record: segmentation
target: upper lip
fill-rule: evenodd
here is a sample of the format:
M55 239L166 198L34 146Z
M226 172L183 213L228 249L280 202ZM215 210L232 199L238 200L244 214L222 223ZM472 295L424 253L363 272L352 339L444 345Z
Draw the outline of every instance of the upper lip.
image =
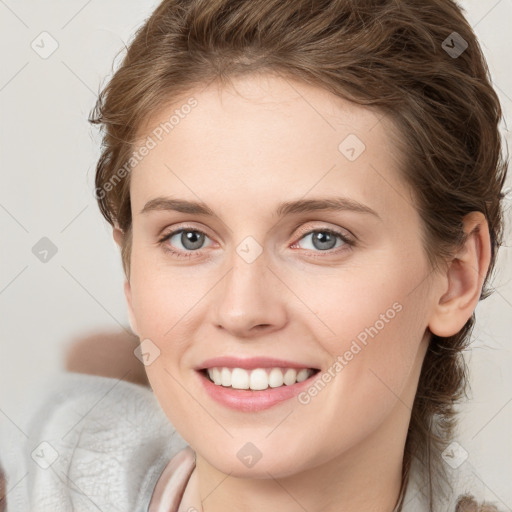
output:
M267 357L235 358L237 357L223 356L208 359L199 364L195 369L200 370L216 367L241 368L245 369L266 368L280 367L289 368L314 368L313 366L300 363L293 361Z

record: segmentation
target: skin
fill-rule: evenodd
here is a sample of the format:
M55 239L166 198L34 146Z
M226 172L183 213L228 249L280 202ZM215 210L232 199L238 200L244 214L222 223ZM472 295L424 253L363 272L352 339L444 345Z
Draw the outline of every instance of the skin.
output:
M133 221L133 240L130 275L124 286L133 330L141 340L150 339L161 353L146 369L149 382L169 420L196 452L196 466L189 483L195 494L187 504L205 512L254 511L392 511L398 499L404 446L416 389L431 331L445 337L459 332L476 306L490 257L489 233L484 216L476 211L465 218L466 244L443 271L431 272L422 244L420 217L414 206L413 196L398 172L399 156L391 143L392 123L369 109L346 102L321 89L267 74L234 79L232 87L210 86L189 92L199 103L132 171L130 184ZM397 302L402 308L307 406L293 399L261 412L239 412L215 403L204 391L193 368L206 359L220 355L267 356L289 359L326 371L364 329L375 324ZM274 212L280 202L342 195L370 207L378 214L319 211L278 217ZM205 202L219 218L165 210L140 213L148 201L161 196ZM312 230L334 229L356 241L351 248L338 239L335 249L323 249L313 242ZM162 235L183 227L204 231L207 235L200 249L190 249L181 243L179 234L159 244ZM349 161L337 147L350 134L356 134L367 148L355 161ZM238 244L251 235L263 252L250 264L236 253ZM262 457L253 467L245 467L236 454L247 442L254 443ZM188 98L156 113L140 133L142 140ZM164 250L166 246L193 256L182 259ZM113 238L121 245L123 233L116 227Z

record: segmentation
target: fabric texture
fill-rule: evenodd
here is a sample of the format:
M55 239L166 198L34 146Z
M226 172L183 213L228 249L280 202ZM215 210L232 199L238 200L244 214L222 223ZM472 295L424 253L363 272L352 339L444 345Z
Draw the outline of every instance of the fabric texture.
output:
M7 512L68 512L73 510L83 512L187 512L195 507L188 505L198 498L194 481L195 454L174 428L160 407L152 391L146 387L110 378L70 373L66 373L53 380L30 423L23 456L17 460L18 474L24 475L12 500L7 501ZM423 512L428 509L419 479L413 470L401 512ZM442 511L455 510L455 500L444 504Z
M24 449L23 463L28 474L22 483L26 489L26 502L18 498L15 503L8 500L8 512L67 512L72 511L93 512L146 512L155 484L171 458L187 445L175 430L161 409L152 391L142 386L104 377L67 373L54 380L28 429L29 438Z

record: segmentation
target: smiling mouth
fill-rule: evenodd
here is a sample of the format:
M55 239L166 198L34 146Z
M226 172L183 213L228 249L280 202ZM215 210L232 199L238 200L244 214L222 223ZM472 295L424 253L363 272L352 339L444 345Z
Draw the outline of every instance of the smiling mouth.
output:
M265 368L257 368L250 370L242 368L212 367L199 370L202 375L211 382L221 387L232 389L255 391L291 386L295 384L306 380L318 373L321 370L313 368L283 368L279 367Z

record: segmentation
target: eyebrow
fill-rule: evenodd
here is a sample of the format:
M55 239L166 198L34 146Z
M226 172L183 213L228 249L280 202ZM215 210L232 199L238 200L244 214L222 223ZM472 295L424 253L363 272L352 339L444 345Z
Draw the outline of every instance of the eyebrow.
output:
M312 199L302 199L293 201L283 202L278 205L274 215L281 217L294 214L307 213L315 211L349 211L369 214L381 219L377 212L367 206L352 199L344 197L332 197L334 198ZM165 197L158 197L148 201L143 208L140 213L145 214L152 211L174 211L184 213L209 216L219 218L205 203Z

